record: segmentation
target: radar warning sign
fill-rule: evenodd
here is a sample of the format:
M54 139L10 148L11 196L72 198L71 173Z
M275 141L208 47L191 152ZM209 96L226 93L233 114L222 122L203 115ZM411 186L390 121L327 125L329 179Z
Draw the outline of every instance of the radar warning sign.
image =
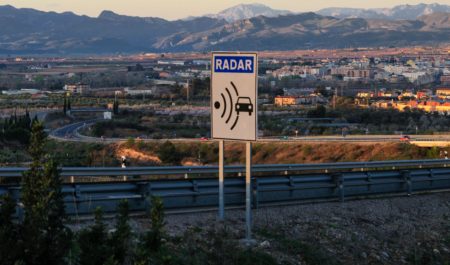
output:
M256 53L248 53L214 52L212 56L211 93L211 122L212 138L219 139L241 140L254 141L257 137L257 76L258 62Z

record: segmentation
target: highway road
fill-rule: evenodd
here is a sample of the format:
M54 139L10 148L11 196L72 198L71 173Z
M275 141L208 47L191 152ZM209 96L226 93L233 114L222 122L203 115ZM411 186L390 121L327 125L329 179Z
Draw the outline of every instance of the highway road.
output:
M85 136L84 136L79 133L79 130L85 126L91 125L100 120L98 119L94 119L92 120L88 120L80 122L73 123L59 128L54 130L50 133L50 137L54 139L66 141L71 141L88 142L92 142L92 140L90 141L86 141L88 137L89 138L93 138ZM101 141L100 137L99 139L95 138L93 139L97 139L94 141Z
M423 146L445 146L450 145L450 135L410 135L410 141L402 141L400 135L347 135L346 137L338 136L312 136L290 137L286 136L282 137L262 137L258 139L258 142L291 142L314 143L338 142L355 143L366 143L409 142L413 144L417 144ZM96 119L92 120L88 120L67 125L50 132L50 137L57 140L78 142L99 143L116 143L125 141L129 138L102 138L86 136L79 133L79 130L86 126L92 125L101 119ZM159 142L168 140L172 141L187 142L192 142L205 141L205 139L193 138L175 138L171 139L141 139L142 141L149 142Z

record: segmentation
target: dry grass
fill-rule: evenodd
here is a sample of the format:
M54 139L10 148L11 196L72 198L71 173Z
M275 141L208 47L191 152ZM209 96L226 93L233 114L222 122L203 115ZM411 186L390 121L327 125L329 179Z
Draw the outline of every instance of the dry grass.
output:
M393 160L421 159L432 158L429 154L429 148L423 148L403 143L382 143L370 144L364 143L360 144L350 143L313 143L309 144L301 143L257 143L253 145L253 163L258 164L280 164L313 163L339 162L362 161ZM140 148L123 145L119 145L115 147L116 158L122 155L129 157L132 164L142 165L146 163L153 164L160 164L161 162L156 153L158 147L156 143L145 143L145 148ZM202 165L198 161L198 152L200 143L174 143L176 147L183 155L182 165ZM225 145L225 158L227 164L237 164L245 162L245 144L236 142L232 142ZM216 158L210 157L203 157L203 164L217 164ZM209 149L217 147L217 143L201 143Z

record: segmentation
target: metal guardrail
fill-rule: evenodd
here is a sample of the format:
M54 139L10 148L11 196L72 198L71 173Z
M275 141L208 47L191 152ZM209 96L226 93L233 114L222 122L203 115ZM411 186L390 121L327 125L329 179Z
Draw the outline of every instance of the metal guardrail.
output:
M450 160L444 159L440 160L409 160L387 161L353 162L326 163L316 164L279 164L253 165L252 170L253 173L269 172L276 172L307 171L314 171L318 170L331 171L339 169L355 169L388 168L417 167L419 168L433 166L450 166ZM66 177L85 177L108 176L120 176L171 175L200 174L213 174L218 173L218 166L173 166L171 167L130 167L126 168L112 167L65 167L61 168L61 176ZM20 177L28 168L18 167L16 168L0 168L0 177ZM245 173L245 166L242 165L225 166L225 173Z
M390 193L401 193L410 194L416 191L450 189L450 160L412 160L410 161L389 161L336 163L301 165L256 165L252 168L255 175L252 183L253 207L266 204L283 203L309 199L334 199L344 201L346 197L363 196ZM72 183L64 183L62 189L65 196L66 211L70 215L82 215L92 213L96 207L100 206L107 212L114 212L117 204L120 200L127 199L133 211L147 211L150 206L149 196L158 196L162 198L167 209L195 209L199 207L218 207L218 180L214 177L217 172L217 167L145 167L141 168L61 168L62 177L71 177ZM225 202L227 206L244 204L245 192L244 178L228 176L225 180ZM139 178L139 176L185 175L200 174L203 178L160 180ZM118 177L116 181L103 182L77 182L77 177L99 177L102 176L128 177L127 182ZM0 168L0 177L5 180L20 176L27 168ZM20 199L20 186L12 184L0 184L0 194L10 193L18 202ZM245 170L243 166L229 166L224 170L228 173L239 173ZM385 170L372 170L376 168Z

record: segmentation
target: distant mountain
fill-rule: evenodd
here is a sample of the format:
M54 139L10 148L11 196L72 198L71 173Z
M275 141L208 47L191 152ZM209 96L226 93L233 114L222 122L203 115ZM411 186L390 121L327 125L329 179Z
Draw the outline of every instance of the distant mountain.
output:
M159 50L171 49L176 51L189 50L199 50L203 51L216 50L286 50L308 48L334 48L380 46L400 45L405 46L411 45L444 42L450 42L450 27L446 27L445 21L450 19L450 13L442 13L438 21L431 15L422 17L422 20L409 21L405 20L398 21L374 19L351 18L341 19L329 16L323 16L313 13L305 13L296 15L289 15L272 18L261 16L245 20L238 21L203 32L192 34L179 33L162 39L153 46ZM432 24L439 22L440 27Z
M331 16L339 18L354 18L377 19L405 20L417 20L420 16L427 15L438 12L450 12L450 5L432 4L404 5L396 6L392 8L372 9L344 8L327 8L317 11L317 13L326 16Z
M211 15L207 15L207 16L220 19L223 19L229 22L232 22L244 19L247 19L259 16L276 17L282 15L292 14L292 12L284 10L279 10L273 9L265 5L261 4L253 3L255 4L242 4L231 7L222 11L217 14Z
M377 10L371 9L370 9L348 8L336 8L332 7L328 8L322 9L316 12L319 14L326 16L330 16L338 18L354 18L375 19L379 18L382 19L389 19L387 15L381 14Z
M0 54L104 54L150 52L205 51L220 50L285 50L311 48L330 48L388 46L394 45L401 46L450 42L450 13L436 13L429 15L423 15L413 20L395 20L385 19L381 16L366 18L341 18L310 13L296 14L287 14L273 17L264 15L228 22L222 17L199 17L187 20L168 21L164 19L151 17L136 17L120 15L110 11L104 11L96 18L67 13L44 12L31 9L17 9L11 6L0 6Z
M443 5L435 3L433 4L429 4L407 5L400 5L390 9L379 9L379 12L384 14L393 19L400 19L415 20L421 16L428 15L439 12L450 13L450 5Z
M446 30L450 29L450 14L448 13L432 13L434 14L424 15L420 17L419 18L420 21L424 22L425 26L423 28L427 30L440 30L442 29Z
M0 6L0 53L6 54L19 54L23 53L32 54L68 54L79 53L83 54L92 53L121 53L152 51L151 47L160 38L183 32L196 33L225 25L227 21L205 17L201 17L186 21L179 20L175 21L169 21L159 18L146 18L125 16L116 14L110 11L104 11L96 18L76 15L72 13L66 13L44 12L32 9L17 9L11 6Z

